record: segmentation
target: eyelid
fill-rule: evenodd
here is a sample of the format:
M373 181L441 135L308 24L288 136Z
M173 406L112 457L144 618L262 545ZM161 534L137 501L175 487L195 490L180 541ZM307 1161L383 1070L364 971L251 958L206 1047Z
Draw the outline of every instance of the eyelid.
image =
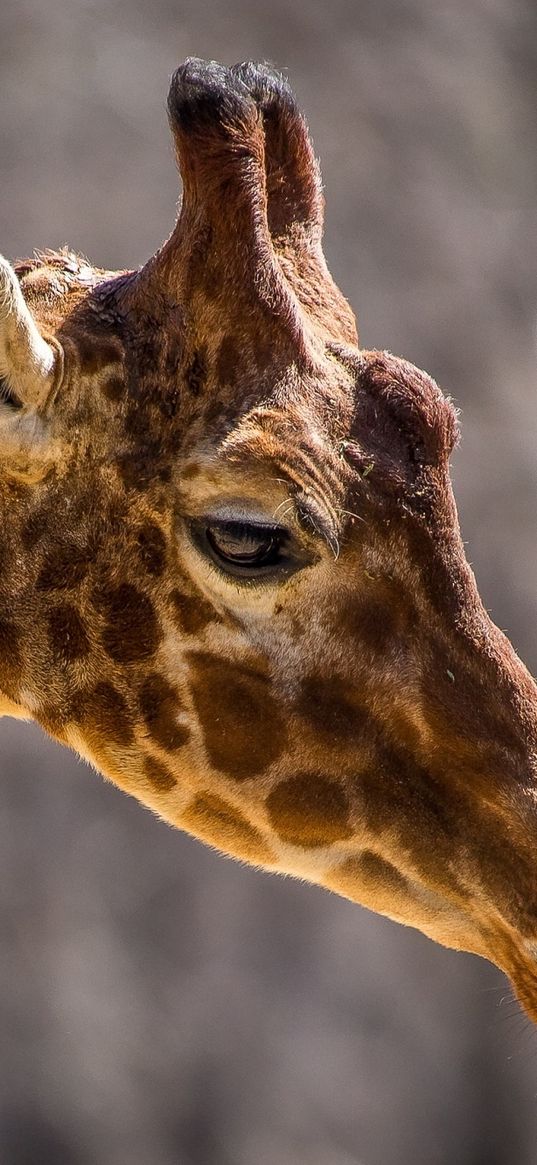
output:
M278 511L282 506L277 507L274 513L270 514L254 505L250 508L232 500L216 504L213 509L204 509L203 513L194 515L196 520L203 520L207 523L213 524L222 523L230 523L260 526L265 528L286 529L287 527L278 520Z
M256 520L244 517L225 518L208 516L202 520L207 527L213 527L223 529L233 528L242 531L252 529L261 533L266 531L272 534L278 534L289 537L290 533L287 527L275 522Z

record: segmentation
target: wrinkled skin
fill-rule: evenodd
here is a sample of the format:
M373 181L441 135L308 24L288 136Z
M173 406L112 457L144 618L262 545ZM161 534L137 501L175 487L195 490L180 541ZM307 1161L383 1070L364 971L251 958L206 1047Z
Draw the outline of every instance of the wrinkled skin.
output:
M170 239L141 271L116 275L98 270L67 252L0 268L0 509L0 709L33 719L166 819L238 858L310 879L421 930L438 941L489 957L510 975L523 1005L537 1019L536 690L534 682L484 610L460 538L447 465L457 435L453 408L426 374L386 353L360 352L352 313L327 272L321 250L322 206L319 175L303 120L283 82L262 66L224 67L192 61L174 75L168 105L184 187L181 217Z

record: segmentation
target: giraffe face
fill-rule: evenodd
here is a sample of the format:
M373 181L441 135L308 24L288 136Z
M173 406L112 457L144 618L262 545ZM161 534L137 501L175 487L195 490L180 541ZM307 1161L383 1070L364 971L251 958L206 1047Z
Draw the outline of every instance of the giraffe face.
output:
M96 270L70 253L43 256L4 272L0 500L3 532L0 601L0 688L5 712L29 716L166 819L239 858L316 881L452 945L487 955L509 971L526 1006L535 1013L532 954L537 934L534 777L535 695L532 681L482 608L459 534L447 467L456 435L454 410L427 375L386 353L359 352L352 314L327 272L320 248L321 208L319 179L305 127L288 93L261 69L224 70L190 61L171 83L170 111L184 183L183 211L172 238L141 272L116 275Z

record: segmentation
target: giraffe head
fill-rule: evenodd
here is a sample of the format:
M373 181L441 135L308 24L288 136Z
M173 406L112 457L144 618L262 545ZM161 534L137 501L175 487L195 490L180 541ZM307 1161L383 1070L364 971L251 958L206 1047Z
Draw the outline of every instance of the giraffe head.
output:
M509 645L484 612L460 538L447 465L456 437L455 410L428 376L387 353L359 351L353 315L327 271L321 248L322 202L319 173L304 122L283 80L263 66L224 67L190 60L172 78L169 112L183 183L182 213L168 242L140 271L118 274L97 270L67 251L0 268L0 507L0 709L34 720L163 817L238 858L315 881L452 945L486 955L508 971L527 1010L537 1017L536 687Z

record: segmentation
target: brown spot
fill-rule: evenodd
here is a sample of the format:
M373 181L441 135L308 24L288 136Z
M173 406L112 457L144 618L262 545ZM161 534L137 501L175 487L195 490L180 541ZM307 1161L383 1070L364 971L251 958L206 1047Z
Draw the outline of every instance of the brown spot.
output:
M238 344L235 338L232 334L226 334L221 342L216 361L216 378L221 385L225 384L232 385L235 383L237 374L237 367L239 360L239 349Z
M449 786L449 796L444 783L410 751L380 740L376 754L371 761L355 779L355 791L361 815L373 836L390 827L396 830L417 867L433 888L440 877L444 886L451 886L458 890L458 883L453 870L453 853L460 849L462 843L471 852L474 848L472 833L474 828L472 807L465 789L461 786Z
M200 395L205 386L207 375L207 353L205 347L200 347L194 354L190 363L185 372L185 380L188 388L193 396L196 397Z
M347 743L353 739L360 743L366 735L371 733L373 722L367 710L353 697L352 690L346 682L338 678L327 680L314 676L308 676L303 681L300 695L297 701L297 710L312 726L314 731L335 742L344 739Z
M94 556L92 549L87 546L80 546L74 543L60 543L48 551L43 561L36 583L37 588L43 590L55 590L70 589L76 586L85 579Z
M414 754L400 747L395 746L386 739L380 740L374 756L366 770L356 778L356 789L361 798L368 826L375 834L388 825L396 825L413 833L417 830L427 835L429 843L439 842L441 836L446 832L447 822L441 787L428 770Z
M126 664L149 658L155 653L162 637L162 633L153 604L147 596L131 584L124 583L119 586L97 593L94 599L97 608L108 622L102 633L103 644L110 657L119 663Z
M285 724L271 690L271 682L265 674L253 668L231 661L224 661L208 654L192 652L188 654L192 669L192 694L204 736L206 749L212 764L239 781L264 772L281 753L285 745Z
M9 699L17 699L22 673L22 657L20 643L20 632L16 625L8 620L0 619L0 688Z
M167 381L171 381L175 388L180 375L180 369L183 353L180 345L170 340L169 346L166 352L164 367L164 373ZM184 318L182 318L180 323L184 326Z
M113 742L127 747L134 741L133 720L126 701L120 692L107 681L102 681L89 693L78 693L72 702L72 718L90 738L96 737L99 743Z
M119 341L111 337L105 337L99 334L83 333L78 333L75 338L77 350L82 372L91 375L101 370L110 364L121 362L123 358L123 350Z
M123 378L117 375L111 375L100 383L100 390L106 398L112 402L116 402L121 399L125 392L125 382Z
M400 893L404 894L408 892L408 884L406 879L391 863L372 851L365 850L358 860L360 875L365 882L374 886L379 885L395 894Z
M164 483L169 482L171 475L170 465L162 461L162 449L160 444L146 443L142 450L138 449L131 452L124 452L116 458L115 463L119 476L126 489L144 490L148 485L156 481Z
M137 536L137 540L141 561L148 573L159 578L164 572L166 564L166 540L162 531L156 524L148 521L140 529Z
M139 384L141 376L151 379L159 368L163 347L164 337L154 316L143 313L137 313L134 329L130 330L129 339L129 350L127 356L130 366L129 371L131 380L134 385Z
M409 888L406 880L392 864L373 852L367 850L359 855L348 859L327 875L323 882L327 887L355 901L370 902L373 896L384 898L386 891L391 898L409 897Z
M374 653L383 653L403 635L408 635L409 630L416 626L418 617L413 599L398 583L391 579L379 578L375 583L375 593L367 592L353 594L351 599L346 601L340 612L341 621L339 625L345 630L360 647L365 647Z
M126 452L117 457L115 463L118 474L124 486L128 490L133 489L142 490L149 479L148 467L140 463L139 453Z
M167 445L169 434L167 429L161 430L162 415L167 416L167 411L173 402L167 398L162 396L162 389L158 380L144 382L143 388L143 403L140 398L140 389L131 392L127 398L128 402L123 421L125 432L135 440L137 448L145 453L148 445L160 447L160 451Z
M194 479L200 475L201 471L201 467L197 463L192 463L184 467L182 471L182 476L183 480L190 480Z
M66 603L52 609L48 614L48 633L51 649L57 657L68 662L72 662L88 654L91 646L84 622L73 604Z
M175 588L170 597L173 604L175 620L178 624L181 631L187 634L195 635L212 621L219 622L220 618L215 609L201 593L190 595Z
M172 750L182 747L190 737L190 728L177 723L177 714L183 707L178 693L167 681L164 677L156 673L151 673L144 681L139 693L139 701L142 714L148 731L152 737L163 749Z
M144 773L151 786L158 792L170 792L177 784L177 780L170 770L158 760L151 756L145 756L143 762Z
M181 816L181 825L221 849L254 862L265 863L274 861L274 855L270 850L260 832L231 804L210 792L198 795Z
M349 803L345 792L339 783L314 773L306 773L281 782L267 797L267 809L274 830L285 843L310 848L327 845L353 836L349 820Z

